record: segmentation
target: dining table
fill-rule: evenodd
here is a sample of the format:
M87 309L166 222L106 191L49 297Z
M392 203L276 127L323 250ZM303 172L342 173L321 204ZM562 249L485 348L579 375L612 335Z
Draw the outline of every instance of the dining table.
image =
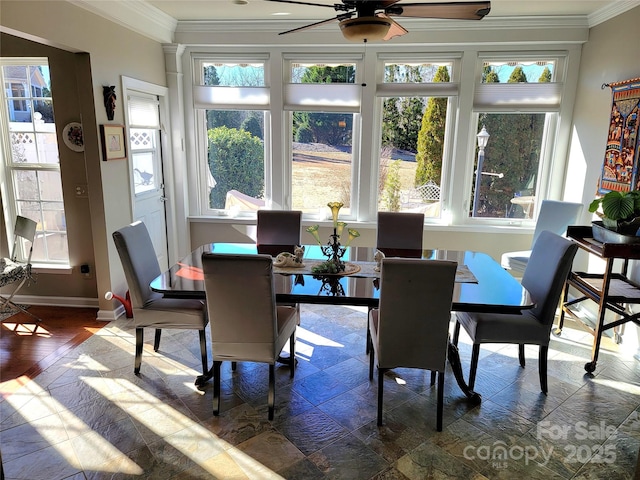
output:
M274 267L274 282L277 282L276 301L280 303L317 304L363 306L370 309L378 306L380 295L380 278L379 263L374 260L377 248L354 246L344 247L343 259L346 269L338 274L316 274L313 267L327 259L319 245L305 245L301 265L293 267ZM489 255L483 252L440 249L390 250L383 251L385 257L403 257L454 261L458 264L451 311L497 313L517 313L535 306L529 292L495 260ZM249 243L208 243L195 248L192 252L155 278L150 284L151 289L168 297L206 299L202 259L203 253L268 254L275 258L281 253L293 254L295 246L277 245L260 245ZM481 396L467 385L463 376L458 347L449 341L448 358L458 385L467 398L474 404L481 403ZM197 377L196 384L202 384L211 378L211 374Z

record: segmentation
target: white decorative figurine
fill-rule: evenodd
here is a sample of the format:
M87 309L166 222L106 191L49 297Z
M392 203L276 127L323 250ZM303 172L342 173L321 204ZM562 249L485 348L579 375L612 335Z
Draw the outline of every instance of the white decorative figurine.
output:
M304 246L296 246L294 250L294 255L288 252L284 252L277 255L274 260L273 264L275 267L286 268L302 268L305 266L302 261L304 253Z
M385 258L385 254L381 251L380 250L376 250L376 252L374 256L374 260L376 261L376 267L374 267L374 271L379 272L381 269L381 263L383 258Z

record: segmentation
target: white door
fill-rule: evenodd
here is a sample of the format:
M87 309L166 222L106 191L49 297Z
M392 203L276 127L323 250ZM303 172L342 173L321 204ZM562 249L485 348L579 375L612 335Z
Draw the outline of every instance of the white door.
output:
M166 219L162 154L161 127L158 96L129 91L127 95L127 99L130 163L134 195L133 204L133 219L143 221L146 225L152 240L161 270L168 269L167 223Z

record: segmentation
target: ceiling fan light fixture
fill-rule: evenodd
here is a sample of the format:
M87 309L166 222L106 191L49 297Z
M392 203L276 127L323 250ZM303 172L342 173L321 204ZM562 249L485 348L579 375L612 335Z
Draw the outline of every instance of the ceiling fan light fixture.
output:
M357 42L381 40L385 38L391 26L391 21L383 17L371 16L364 16L351 19L342 20L339 24L344 37L350 41Z

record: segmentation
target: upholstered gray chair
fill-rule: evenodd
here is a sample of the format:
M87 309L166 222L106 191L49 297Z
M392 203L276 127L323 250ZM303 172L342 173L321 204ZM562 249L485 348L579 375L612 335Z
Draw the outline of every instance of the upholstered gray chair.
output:
M160 343L162 329L187 329L198 330L199 336L203 375L208 375L208 365L205 328L208 322L207 314L204 303L200 300L167 298L151 290L149 285L161 272L151 238L143 222L139 221L113 232L113 237L122 265L129 290L132 306L136 337L134 373L139 374L141 365L144 337L144 328L155 328L154 351L158 351Z
M524 311L520 314L501 314L457 312L453 343L457 344L461 324L473 342L468 385L473 388L476 376L480 345L486 343L510 343L519 345L519 358L521 366L525 367L524 344L539 345L539 378L542 392L547 393L547 359L550 334L558 304L575 255L578 247L575 242L549 231L542 231L536 241L522 279L522 285L528 290L536 304L535 308Z
M31 263L32 252L37 223L31 219L18 215L15 222L13 247L9 258L2 258L0 261L0 287L16 284L13 288L12 292L6 297L0 295L0 310L9 307L28 314L38 320L40 320L21 306L12 302L14 296L28 280L32 280ZM18 258L18 255L21 250L21 243L24 250L22 258Z
M532 242L532 249L536 242L542 231L548 230L559 235L565 235L568 226L578 222L583 206L581 203L576 203L548 200L543 200L541 204L540 211L537 219ZM532 250L526 250L524 251L516 251L504 253L501 258L501 264L503 268L510 270L513 275L520 276L523 274L531 254Z
M376 248L380 250L387 256L421 256L424 226L424 213L378 212L377 223L377 235Z
M377 425L382 425L383 394L384 374L387 370L400 367L426 369L432 371L431 382L434 383L434 372L438 372L437 401L437 430L442 431L443 392L445 367L447 355L452 299L457 263L448 261L397 258L384 258L382 263L379 307L371 310L369 316L370 343L369 348L372 352L370 358L369 379L373 379L374 356L377 362L378 372L378 388Z
M263 254L245 255L205 253L202 257L207 305L209 309L212 344L214 389L213 414L218 416L220 409L220 368L223 361L240 362L244 361L266 363L269 367L268 417L271 421L274 415L275 393L275 363L288 340L290 348L289 355L290 374L293 378L295 367L295 332L299 319L299 310L294 306L276 305L272 256Z

